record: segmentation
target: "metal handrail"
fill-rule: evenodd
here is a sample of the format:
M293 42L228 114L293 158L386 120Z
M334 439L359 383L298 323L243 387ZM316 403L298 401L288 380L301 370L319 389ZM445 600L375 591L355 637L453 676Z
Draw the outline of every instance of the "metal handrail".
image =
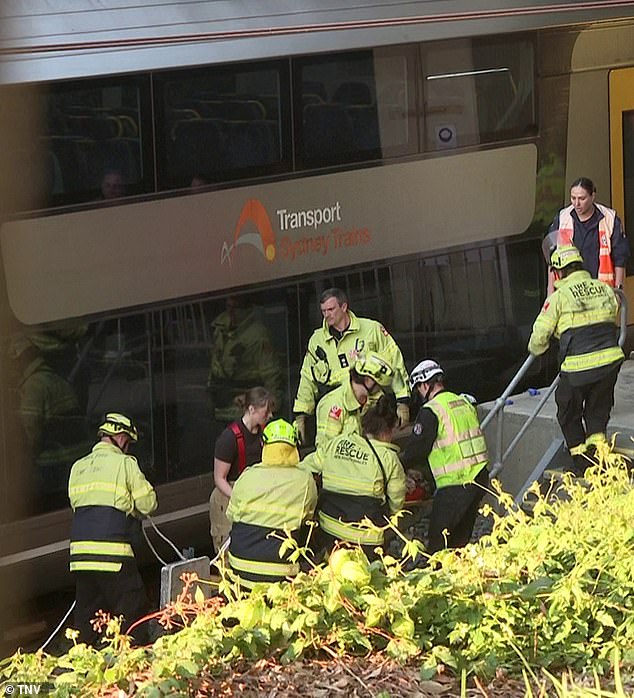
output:
M557 375L503 454L503 438L504 408L513 391L537 357L530 353L524 362L500 397L495 402L494 406L481 423L482 431L486 428L495 416L497 416L495 446L495 458L490 471L490 476L495 477L503 468L506 461L510 455L541 411L543 407L556 388L560 380L560 374ZM628 308L627 299L622 289L613 289L619 300L620 310L620 315L618 345L623 349L627 334L627 312Z

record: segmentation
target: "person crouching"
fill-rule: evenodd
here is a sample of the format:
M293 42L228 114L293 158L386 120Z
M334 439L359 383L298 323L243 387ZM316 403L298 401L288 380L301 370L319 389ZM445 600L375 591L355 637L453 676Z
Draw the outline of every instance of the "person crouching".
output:
M280 548L289 533L301 546L306 542L306 523L313 515L317 502L317 489L311 474L296 467L299 461L297 428L280 418L268 424L262 432L263 442L262 461L246 469L234 485L227 511L227 518L232 523L228 559L230 565L244 587L251 588L258 582L271 583L295 576L299 571L299 565L288 561L286 557L291 551L280 556Z

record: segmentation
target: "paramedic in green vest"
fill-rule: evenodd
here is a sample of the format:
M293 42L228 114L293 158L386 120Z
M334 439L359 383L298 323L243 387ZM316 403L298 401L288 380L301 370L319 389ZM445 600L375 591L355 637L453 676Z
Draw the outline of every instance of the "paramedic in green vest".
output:
M301 545L305 544L307 532L307 521L312 518L317 502L317 490L312 474L299 468L298 437L296 427L281 418L268 423L262 433L263 442L262 461L245 469L233 486L226 517L232 522L228 558L230 566L238 576L243 587L251 588L258 582L271 583L295 576L299 571L299 564L288 560L292 550L283 551L284 540L290 535Z
M347 295L339 288L329 288L320 295L320 307L323 318L323 324L313 332L302 364L298 389L293 408L302 443L306 443L306 426L307 416L312 415L320 398L329 391L343 383L358 356L371 351L381 354L393 369L392 387L398 402L398 415L401 426L409 422L409 392L407 380L408 376L400 348L386 329L377 321L356 316L349 308Z
M372 403L377 401L382 394L384 388L391 386L393 379L393 371L391 366L382 356L375 352L367 352L356 359L353 366L347 374L343 383L322 397L317 406L316 413L316 426L317 432L315 442L317 449L323 448L329 440L343 433L361 433L361 415Z
M619 313L619 303L614 291L608 284L593 278L584 267L583 259L576 247L569 245L555 249L550 258L550 267L555 277L555 290L546 301L534 323L528 346L529 353L538 356L547 352L552 336L559 340L560 381L555 392L558 421L574 464L573 471L582 476L597 445L606 440L606 430L614 400L614 388L624 356L622 349L618 346L616 325Z
M454 393L446 388L444 371L437 362L427 359L415 366L410 378L410 388L419 392L423 403L412 429L412 434L401 456L401 460L405 468L417 467L430 470L435 486L435 490L429 527L428 553L432 554L441 549L462 547L468 543L472 535L480 501L489 483L487 466L489 461L485 439L481 431L476 410L468 396Z
M145 613L147 608L147 599L132 547L131 540L135 522L153 512L157 506L156 493L141 471L135 457L128 454L129 445L138 440L138 432L130 418L120 413L108 413L98 431L99 440L88 455L75 462L71 469L68 492L73 514L70 542L70 569L75 578L76 590L75 627L80 633L80 641L93 644L98 636L90 624L98 610L106 611L113 617L122 615L124 619L123 630ZM134 636L139 640L142 630Z

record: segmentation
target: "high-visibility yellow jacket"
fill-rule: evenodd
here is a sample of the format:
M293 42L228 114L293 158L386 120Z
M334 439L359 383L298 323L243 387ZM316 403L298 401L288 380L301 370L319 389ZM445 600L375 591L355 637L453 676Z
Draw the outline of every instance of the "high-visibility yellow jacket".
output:
M311 335L301 369L299 386L293 409L297 413L312 414L318 401L320 389L329 389L343 383L358 355L372 350L382 355L394 370L392 388L397 398L409 398L408 375L400 349L392 337L382 325L374 320L357 317L353 312L348 311L350 322L341 339L337 340L330 332L326 322Z
M481 430L476 410L472 403L463 395L458 395L450 391L444 390L435 395L424 407L432 410L438 420L438 429L436 438L428 458L430 469L438 489L449 486L462 485L472 482L481 470L488 465L488 455L486 442Z
M211 392L215 410L215 419L228 421L236 417L236 408L233 401L236 396L253 387L261 385L271 391L279 401L282 395L282 368L268 328L258 320L253 309L237 309L238 322L233 325L231 315L226 311L220 314L212 323L212 346L210 354L210 369L208 379L208 387Z
M39 467L58 466L63 479L59 484L59 491L63 492L66 485L67 471L68 466L90 447L84 430L84 417L75 392L69 382L52 369L41 356L37 356L26 368L19 383L20 417L35 461ZM51 480L46 483L51 486Z
M361 433L361 415L363 411L363 407L358 401L353 391L349 378L344 383L322 397L317 406L316 415L316 433L315 444L317 448L323 448L328 441L341 434L352 433Z
M567 374L572 385L582 385L597 381L613 367L624 359L623 350L618 346L616 327L619 305L616 295L607 284L591 277L588 271L583 270L574 272L568 276L555 282L555 291L545 302L534 324L528 347L529 352L535 355L541 355L547 350L552 336L558 338L560 343L560 371Z
M232 523L229 562L245 586L249 587L258 582L272 582L297 574L299 570L298 564L289 562L280 556L280 548L287 532L299 541L306 523L313 515L317 502L317 490L312 474L293 465L273 465L261 462L251 466L244 471L234 485L226 516Z
M318 519L321 529L338 539L364 545L380 545L383 541L383 532L366 530L350 525L367 517L378 525L385 525L384 513L392 514L401 509L405 501L406 489L406 477L398 456L399 447L394 444L366 438L357 433L347 433L329 441L326 446L312 454L308 466L312 471L322 473L322 490L320 494Z
M70 570L75 572L86 571L119 572L125 558L134 557L130 541L130 533L133 517L152 513L157 507L156 493L139 468L136 458L125 454L113 444L101 440L93 448L90 454L75 462L71 470L68 488L70 502L74 513L71 532L70 555Z

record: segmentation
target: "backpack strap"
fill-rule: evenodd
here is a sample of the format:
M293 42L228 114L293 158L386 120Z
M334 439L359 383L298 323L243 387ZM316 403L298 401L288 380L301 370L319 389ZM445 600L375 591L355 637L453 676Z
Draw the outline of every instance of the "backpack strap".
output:
M237 464L238 468L238 474L242 473L246 467L246 448L244 435L238 423L239 422L233 422L228 425L236 438L236 441L238 453L238 460Z
M387 479L384 467L382 462L376 450L368 438L365 436L363 437L369 446L377 460L381 471L383 480L384 488L384 494L387 498Z

